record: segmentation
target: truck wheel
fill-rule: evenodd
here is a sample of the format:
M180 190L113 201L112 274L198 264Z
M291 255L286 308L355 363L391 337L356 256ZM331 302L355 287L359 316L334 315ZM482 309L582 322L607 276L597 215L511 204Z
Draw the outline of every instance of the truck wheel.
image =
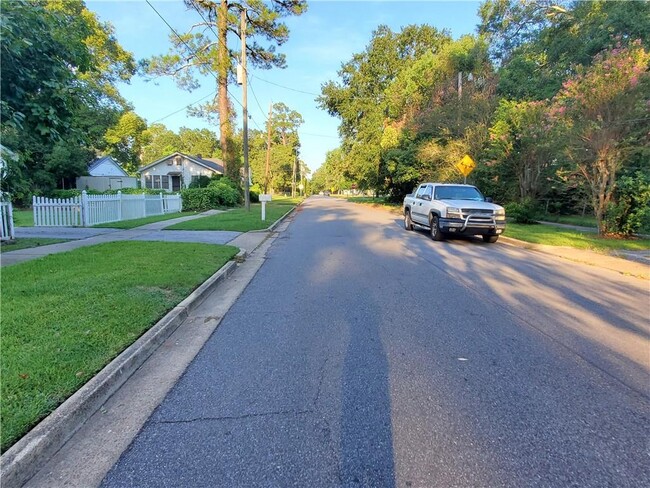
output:
M482 237L484 242L489 243L496 243L498 239L499 236L497 235L483 235Z
M431 215L430 218L430 232L431 238L435 241L444 241L444 236L442 232L439 228L439 220L437 215Z
M405 230L410 231L414 230L413 229L413 224L411 218L410 212L411 211L407 210L404 213L404 226Z

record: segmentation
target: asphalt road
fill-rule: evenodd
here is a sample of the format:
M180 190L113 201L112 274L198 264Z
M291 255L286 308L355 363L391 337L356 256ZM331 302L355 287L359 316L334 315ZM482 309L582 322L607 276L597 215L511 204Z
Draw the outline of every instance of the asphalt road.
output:
M497 243L489 246L478 240L431 241L425 232L405 232L397 216L324 196L306 201L269 251L267 260L208 342L105 479L104 487L323 486L413 487L650 486L649 438L650 399L650 291L646 281Z

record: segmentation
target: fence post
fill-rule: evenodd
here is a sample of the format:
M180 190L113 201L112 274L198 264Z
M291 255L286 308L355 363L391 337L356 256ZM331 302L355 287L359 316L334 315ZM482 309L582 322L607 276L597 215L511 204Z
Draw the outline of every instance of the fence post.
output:
M118 221L122 221L122 195L121 190L118 190L117 194L118 196Z
M163 194L161 191L159 194L160 200L160 205L161 213L163 216L166 212L165 211L164 205Z
M146 196L144 191L142 194L142 213L141 217L147 217L146 200Z
M37 201L37 197L33 194L32 201L32 208L33 212L34 226L38 226L39 225L38 220L38 213L40 209L36 206Z
M81 208L82 226L85 227L87 226L88 218L88 202L86 189L82 191L81 202Z
M7 197L8 205L8 221L9 237L11 240L15 239L14 225L13 218L13 208L10 196Z

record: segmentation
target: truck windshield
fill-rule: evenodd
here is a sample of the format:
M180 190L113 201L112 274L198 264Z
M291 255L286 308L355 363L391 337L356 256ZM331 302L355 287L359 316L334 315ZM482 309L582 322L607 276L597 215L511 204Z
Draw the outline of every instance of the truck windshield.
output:
M474 187L462 186L437 186L435 192L435 199L440 200L461 200L480 201L484 201L485 199L478 189Z

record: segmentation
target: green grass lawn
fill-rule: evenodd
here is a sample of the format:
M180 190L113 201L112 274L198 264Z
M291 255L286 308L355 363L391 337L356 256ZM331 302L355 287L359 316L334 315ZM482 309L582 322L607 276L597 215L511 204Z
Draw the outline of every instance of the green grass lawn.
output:
M645 250L650 249L650 239L635 239L601 238L596 234L588 232L571 231L549 225L532 225L514 224L508 223L504 236L524 241L534 243L555 246L566 246L581 249L588 249L596 251L605 252L613 250Z
M537 220L545 221L578 226L587 227L597 228L597 224L595 216L584 215L586 216L574 215L564 215L546 214L542 214L537 217Z
M34 222L33 211L30 209L15 209L14 207L13 211L14 225L17 227L30 227L34 226Z
M7 267L2 269L2 340L0 345L1 447L3 452L86 382L238 252L236 247L205 244L147 242L113 242L48 256L41 259Z
M251 209L248 213L245 208L238 208L214 215L193 220L179 223L166 228L166 230L218 230L244 232L255 230L266 229L291 209L295 204L293 199L280 199L277 201L273 201L266 204L266 221L261 221L261 204L251 204Z
M0 246L0 253L42 246L63 242L67 242L69 239L41 238L17 238L14 242L10 243L3 242Z
M196 212L177 212L177 213L153 216L137 219L127 220L123 221L99 224L92 226L98 228L106 228L129 229L135 228L144 225L161 221L169 220L180 217L199 214Z
M387 210L391 211L391 213L401 213L402 209L402 204L398 203L390 202L384 197L375 198L373 197L345 197L349 202L359 203L376 207L383 208Z

